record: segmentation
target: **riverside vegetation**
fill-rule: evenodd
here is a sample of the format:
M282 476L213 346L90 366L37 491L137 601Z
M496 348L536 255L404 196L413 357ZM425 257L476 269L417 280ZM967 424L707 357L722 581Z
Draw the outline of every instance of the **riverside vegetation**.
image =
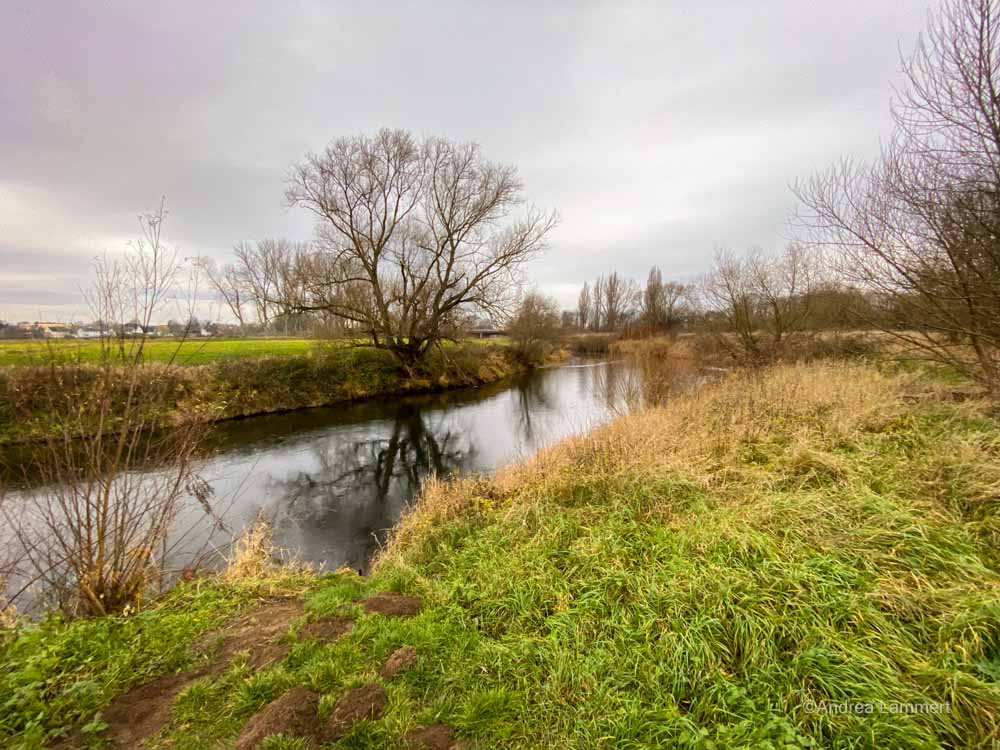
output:
M147 362L137 370L138 395L168 392L170 398L150 397L148 402L165 424L215 420L324 405L380 395L407 393L490 384L521 370L522 366L505 345L476 342L449 343L428 353L424 366L412 376L404 375L390 353L365 346L278 339L264 342L271 354L262 356L260 348L238 341L222 342L206 353L198 342L145 342ZM67 347L56 347L46 363L0 368L0 444L44 438L59 428L62 412L85 400L103 368L115 363L91 362L102 354L96 346L84 347L82 357L65 357ZM187 356L207 363L181 366ZM121 369L133 367L126 362Z
M495 748L984 748L996 742L1000 696L1000 435L994 403L921 370L890 370L863 363L820 361L738 373L566 441L496 475L430 484L365 579L347 570L315 577L247 555L230 575L183 582L140 614L65 622L56 617L8 632L0 652L0 742L15 748L139 743L125 725L144 728L148 747L341 748L450 747ZM940 709L911 714L824 711L821 706L841 703L937 705ZM405 612L371 605L370 595L397 591L418 604ZM406 646L407 668L394 674L385 660ZM248 621L267 643L242 640Z

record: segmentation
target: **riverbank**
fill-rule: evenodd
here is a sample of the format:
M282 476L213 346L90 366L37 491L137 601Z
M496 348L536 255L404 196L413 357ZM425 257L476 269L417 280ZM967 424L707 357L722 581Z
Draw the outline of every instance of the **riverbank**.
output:
M372 397L424 393L496 383L525 369L507 346L464 341L430 353L420 376L406 377L389 352L366 346L319 347L302 354L223 359L205 365L173 366L155 362L144 365L139 382L139 400L145 391L170 394L165 404L160 394L155 397L164 424L222 420L343 403ZM44 365L0 368L0 446L45 439L59 422L56 410L85 402L100 369L89 362L60 362L53 366Z
M491 476L429 485L365 580L347 570L315 579L253 577L237 585L206 579L183 584L148 611L132 617L34 625L5 640L0 656L0 692L13 697L0 708L0 743L36 748L44 735L67 725L87 728L83 735L121 737L123 716L155 737L151 746L305 748L309 737L339 737L339 747L472 747L865 748L990 747L1000 714L1000 426L994 404L972 397L956 401L953 388L919 373L888 375L864 365L816 363L729 377L659 408L628 416ZM375 592L401 592L411 599L365 601Z

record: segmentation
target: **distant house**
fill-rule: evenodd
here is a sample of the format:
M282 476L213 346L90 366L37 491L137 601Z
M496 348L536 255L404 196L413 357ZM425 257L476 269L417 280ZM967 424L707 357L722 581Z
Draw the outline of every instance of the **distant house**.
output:
M122 334L129 337L139 337L143 336L152 337L159 335L158 326L144 326L138 323L134 322L123 325Z
M80 339L95 339L111 335L112 329L109 324L98 321L93 323L79 326L72 332L71 336Z
M55 322L50 322L36 321L33 327L36 332L40 332L44 338L50 338L54 339L65 338L69 336L72 330L71 326L67 323Z

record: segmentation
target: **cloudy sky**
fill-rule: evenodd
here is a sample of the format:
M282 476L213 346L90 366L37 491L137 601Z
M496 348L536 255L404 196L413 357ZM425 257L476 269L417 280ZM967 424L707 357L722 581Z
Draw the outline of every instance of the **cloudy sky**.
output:
M0 17L0 319L85 319L79 287L88 283L92 258L103 251L119 252L137 231L136 216L166 198L170 213L164 234L184 255L226 257L235 242L269 236L309 239L312 222L303 210L283 207L283 181L288 165L334 138L388 126L480 142L488 158L517 165L530 201L562 215L549 252L530 269L536 284L570 307L583 280L614 268L641 279L655 263L671 278L692 278L706 268L715 245L779 247L793 203L789 183L843 154L872 155L888 129L888 103L899 68L899 47L910 48L934 0L864 0L833 3L773 0L750 3L736 0L424 2L137 2L3 0Z

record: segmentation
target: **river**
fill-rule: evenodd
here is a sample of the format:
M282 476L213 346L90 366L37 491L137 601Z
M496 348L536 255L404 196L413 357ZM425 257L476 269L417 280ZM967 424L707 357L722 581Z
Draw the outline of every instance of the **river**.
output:
M210 440L214 454L202 462L198 473L213 488L213 503L228 530L235 531L262 515L271 521L276 545L301 559L328 569L345 565L362 570L429 475L445 476L488 471L527 456L564 437L587 430L607 420L623 409L623 379L630 375L625 363L574 363L540 370L494 386L429 395L378 399L352 404L251 418L217 425ZM198 524L193 507L188 518L178 523L189 530L184 546L188 555L210 543L207 524Z
M390 397L218 423L206 437L206 453L198 460L197 473L210 490L211 519L192 497L185 502L174 524L168 567L217 567L224 563L231 537L261 516L270 521L274 544L286 554L327 570L347 566L363 571L428 477L487 472L527 456L564 437L588 430L624 411L628 385L635 375L625 362L582 362L542 369L491 386L419 396ZM46 487L20 487L6 498L15 508L20 494L46 492ZM152 481L158 469L131 472ZM26 591L18 605L27 605L36 598ZM23 578L8 580L8 587Z

